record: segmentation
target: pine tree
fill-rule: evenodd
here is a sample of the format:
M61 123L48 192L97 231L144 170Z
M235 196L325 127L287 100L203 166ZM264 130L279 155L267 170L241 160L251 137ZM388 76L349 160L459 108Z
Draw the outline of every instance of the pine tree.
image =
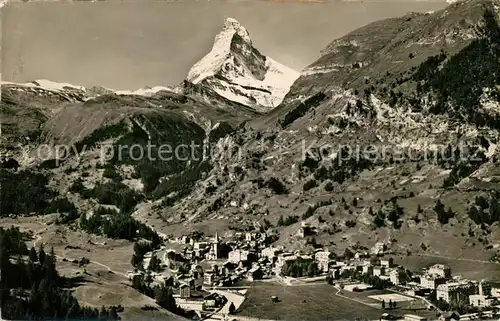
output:
M374 223L376 227L381 227L385 225L385 214L381 211L383 210L379 210L379 211L375 217L374 218Z
M102 306L100 311L99 314L99 319L105 320L107 316L107 312L105 307L103 306Z
M279 218L278 222L277 223L278 226L283 226L284 224L284 219L282 214Z
M452 207L449 207L447 212L446 215L446 216L448 220L454 217L454 213L452 209L450 208Z
M37 262L38 260L38 256L34 247L33 246L30 250L29 254L29 258L30 262Z
M229 314L233 314L235 311L235 306L233 302L232 301L229 307Z
M110 320L114 320L118 319L118 316L116 307L112 306L114 307L111 307L108 313L108 317Z
M170 287L162 286L161 287L157 287L154 292L155 300L157 304L168 310L172 312L176 312L177 308L173 295L172 291Z
M314 262L312 262L308 265L307 270L307 275L310 277L312 277L317 274L318 270L317 264Z
M44 266L43 265L46 257L46 254L44 250L43 245L40 245L38 253L38 259L40 263L40 265Z

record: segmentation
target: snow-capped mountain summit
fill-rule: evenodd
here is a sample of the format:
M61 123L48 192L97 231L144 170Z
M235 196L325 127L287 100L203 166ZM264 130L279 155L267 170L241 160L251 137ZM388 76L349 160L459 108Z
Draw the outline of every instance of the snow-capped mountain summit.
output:
M232 18L226 18L222 30L216 37L211 51L193 66L187 75L187 81L192 83L210 87L220 95L226 98L249 106L264 107L268 109L273 108L280 104L293 82L299 77L300 73L275 61L268 57L263 55L254 47L248 31L236 20Z

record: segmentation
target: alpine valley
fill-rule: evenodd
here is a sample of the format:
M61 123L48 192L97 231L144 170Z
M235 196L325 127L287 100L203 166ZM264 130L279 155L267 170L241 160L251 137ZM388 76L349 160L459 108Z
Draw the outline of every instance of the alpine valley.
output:
M86 279L71 292L84 306L121 305L126 309L119 315L125 319L148 315L156 318L183 319L174 308L167 311L146 293L130 288L120 277L133 267L129 264L137 239L174 239L192 233L228 235L256 231L274 235L273 246L282 246L289 251L313 252L315 248L326 248L339 255L367 250L382 241L393 256L401 261L455 258L495 263L500 254L500 152L497 147L500 137L500 2L492 0L463 0L432 13L410 13L404 16L375 22L332 41L308 67L298 73L255 49L248 31L235 19L227 18L210 51L191 68L182 84L122 91L99 87L90 88L41 80L21 84L2 82L0 107L2 113L1 226L15 225L31 235L27 243L55 249L58 269L70 271L72 259L88 258L87 272L79 274ZM194 146L202 148L186 149L167 161L154 157L137 157L132 153L119 154L122 146L138 145L158 156L161 146ZM495 264L496 271L476 269L478 278L500 280L499 268ZM41 145L47 157L40 158ZM307 227L309 235L298 233ZM61 146L71 146L62 153Z

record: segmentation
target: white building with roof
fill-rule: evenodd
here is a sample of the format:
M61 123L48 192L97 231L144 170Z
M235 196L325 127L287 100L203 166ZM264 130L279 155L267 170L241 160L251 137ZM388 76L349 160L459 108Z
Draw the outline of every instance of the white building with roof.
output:
M385 275L385 267L379 266L377 266L373 268L373 275L376 276L381 276Z
M443 264L436 264L434 265L433 265L427 269L427 274L437 276L443 278L451 278L451 268Z
M228 261L232 263L237 264L248 260L249 251L245 250L237 249L236 250L230 251L228 255Z
M458 299L460 290L474 286L476 286L471 282L464 281L462 282L451 282L438 285L436 289L436 299L439 300L441 299L449 303Z
M327 251L319 251L314 254L314 258L317 264L318 268L321 272L328 272L330 261L332 254L330 251L326 250Z
M381 254L386 250L386 246L385 243L381 242L378 242L372 247L371 252L373 254Z
M380 265L386 268L392 268L394 265L394 259L392 258L387 258L389 259L384 259L380 261Z
M442 277L440 277L433 275L422 275L420 278L420 283L421 287L428 289L434 290L440 285L446 283L446 279Z
M279 248L270 246L272 247L267 247L262 250L261 252L261 256L266 258L271 261L282 251Z
M400 271L398 269L394 269L389 272L389 274L390 282L395 285L399 285L400 283L399 279L399 275Z

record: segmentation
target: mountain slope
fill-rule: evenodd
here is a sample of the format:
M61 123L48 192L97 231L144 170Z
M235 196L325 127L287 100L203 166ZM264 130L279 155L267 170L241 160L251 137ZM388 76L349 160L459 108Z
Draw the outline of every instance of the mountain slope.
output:
M479 93L480 101L473 100L471 114L482 114L482 109L495 110L499 104L498 96L485 94L494 93L500 82L495 73L487 73L498 61L496 33L498 26L498 8L493 1L461 1L433 14L410 14L405 17L380 21L355 31L335 41L323 51L321 58L304 71L279 107L239 128L237 132L219 142L217 158L205 179L199 181L191 194L171 208L157 208L158 216L171 222L184 222L186 227L201 226L208 228L216 222L235 229L242 226L250 226L256 221L278 224L280 216L289 217L286 226L280 226L281 242L298 247L304 246L307 240L294 236L301 220L313 225L317 242L340 250L358 243L368 246L376 241L399 242L398 251L420 251L422 242L438 251L487 253L484 244L490 249L500 245L495 237L496 225L491 225L478 242L477 237L467 236L467 229L476 230L481 226L471 219L470 209L477 196L489 198L492 191L500 190L498 164L500 134L494 120L481 124L470 118L460 118L455 114L456 94L446 83L462 82L456 91ZM438 198L451 210L450 218L435 206ZM437 112L432 107L440 103L439 97L446 98L444 109ZM443 236L449 243L435 237L445 228L450 231ZM439 75L422 73L430 65ZM375 157L364 151L368 148L375 148ZM490 88L476 89L477 84L487 84ZM232 146L238 146L235 153L226 152ZM449 70L456 70L453 80ZM438 60L443 51L445 60Z
M215 38L212 50L191 68L187 77L187 81L209 87L226 98L247 105L264 107L269 109L279 105L291 85L299 75L297 72L261 54L258 50L254 48L248 32L239 22L231 18L226 18L223 29Z
M66 161L60 168L51 168L52 184L65 194L85 171L90 175L81 179L89 191L110 179L103 174L115 171L120 175L108 175L140 193L149 201L127 207L135 216L167 234L192 229L239 229L252 228L256 222L277 227L281 234L280 243L296 248L310 248L312 240L295 236L302 221L311 225L316 242L340 252L347 247L369 246L377 241L392 243L394 251L404 254L415 251L449 252L453 255L471 253L487 257L500 246L498 222L500 218L495 201L500 191L498 110L500 82L498 75L500 56L498 7L494 1L460 1L432 14L412 14L371 24L332 42L317 61L304 70L280 105L262 116L251 105L235 102L225 89L234 94L237 87L229 79L242 82L252 79L262 84L267 72L266 58L252 47L246 30L232 20L226 21L224 32L216 39L230 47L220 46L193 68L187 80L177 88L145 95L105 93L98 97L57 107L42 125L42 142L73 142L98 146L107 144L115 148L121 144L168 144L176 146L191 140L198 144L210 141L210 157L202 160L177 162L114 160L98 165L98 147L84 153L85 169ZM87 209L102 201L99 197L86 198L70 192ZM256 89L248 87L240 94L250 100Z
M466 0L450 5L445 9L431 14L411 13L401 17L378 21L356 30L339 39L335 40L324 49L320 58L305 69L300 78L291 89L286 99L292 99L299 96L313 87L319 87L318 90L329 89L324 85L353 87L358 89L363 86L367 78L374 82L385 77L392 78L421 63L429 56L439 54L442 49L452 55L463 48L471 41L477 37L477 26L482 21L485 8L494 6L491 1L470 1Z

